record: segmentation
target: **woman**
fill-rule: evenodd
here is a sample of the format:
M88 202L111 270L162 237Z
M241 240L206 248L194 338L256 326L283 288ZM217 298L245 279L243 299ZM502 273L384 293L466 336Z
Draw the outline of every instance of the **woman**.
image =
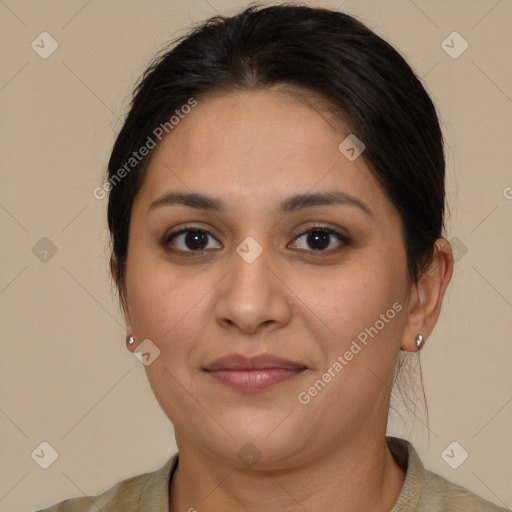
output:
M284 5L264 8L254 6L231 18L216 17L205 22L150 66L136 90L130 111L113 149L108 168L108 220L113 242L111 268L127 323L127 347L143 361L154 395L173 424L179 451L161 469L120 482L100 496L75 498L53 506L46 511L228 511L479 511L505 510L425 469L410 442L386 436L390 393L402 351L417 352L425 344L436 323L454 263L449 243L442 237L445 196L443 140L434 105L409 66L391 46L350 16L329 10Z

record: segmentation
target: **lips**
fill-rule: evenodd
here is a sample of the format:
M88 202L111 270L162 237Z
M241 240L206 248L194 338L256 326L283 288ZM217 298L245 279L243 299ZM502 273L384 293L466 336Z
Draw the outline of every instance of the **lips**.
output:
M237 354L233 354L215 360L204 368L207 371L232 370L247 370L276 369L295 370L306 369L305 365L282 358L268 354L264 354L251 357L247 357Z
M209 364L204 370L215 380L238 391L251 392L261 391L277 384L288 380L304 372L308 368L303 365L286 359L271 355L265 354L252 357L247 357L240 355L231 355L216 360Z

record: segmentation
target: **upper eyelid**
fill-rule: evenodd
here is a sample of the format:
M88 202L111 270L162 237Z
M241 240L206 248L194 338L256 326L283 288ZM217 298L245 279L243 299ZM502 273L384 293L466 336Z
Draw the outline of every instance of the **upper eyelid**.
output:
M338 231L339 228L333 228L323 224L319 224L308 227L293 235L296 238L305 234L313 230L324 230L333 234L337 233L342 236L348 239L348 236L343 233ZM198 225L192 225L188 226L185 226L177 230L164 235L164 240L169 238L183 233L189 231L203 231L211 236L216 238L209 228L205 228Z
M346 243L350 243L350 237L336 229L323 224L316 224L302 230L298 233L293 235L293 241L315 230L321 231L325 231L331 235L337 237L339 241ZM180 228L176 231L166 234L163 238L163 243L166 245L170 243L173 238L191 231L198 231L203 232L215 239L217 242L221 243L213 233L208 228L204 228L200 226L191 225ZM195 252L193 251L183 251L186 252ZM201 250L196 252L202 252ZM327 252L326 250L321 252Z

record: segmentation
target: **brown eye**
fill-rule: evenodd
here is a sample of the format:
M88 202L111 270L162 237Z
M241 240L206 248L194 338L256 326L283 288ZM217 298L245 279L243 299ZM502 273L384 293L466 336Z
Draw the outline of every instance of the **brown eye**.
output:
M326 250L336 249L338 247L351 244L350 243L349 239L336 231L326 227L315 227L300 235L294 240L299 240L303 239L302 247L297 247L301 249L310 251L310 250L322 252L327 252Z
M174 246L169 249L173 250L187 252L201 252L205 249L220 248L215 246L209 246L210 238L215 240L213 236L206 230L195 228L186 228L170 235L165 239L164 244L165 247Z

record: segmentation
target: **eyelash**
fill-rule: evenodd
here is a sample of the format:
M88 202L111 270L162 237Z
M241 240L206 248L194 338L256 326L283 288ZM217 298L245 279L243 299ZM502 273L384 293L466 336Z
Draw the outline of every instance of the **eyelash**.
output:
M215 239L215 237L207 230L199 226L188 225L177 231L169 234L164 237L162 244L165 250L175 253L188 253L192 255L200 253L204 253L207 249L190 250L174 249L170 247L172 241L177 237L192 231L203 233ZM294 241L313 232L321 232L335 237L341 243L341 247L351 245L351 241L348 237L329 227L321 225L314 225L309 228L295 237ZM301 251L315 254L318 253L324 253L331 254L332 252L340 249L340 246L336 249L327 249L311 250L298 249Z

